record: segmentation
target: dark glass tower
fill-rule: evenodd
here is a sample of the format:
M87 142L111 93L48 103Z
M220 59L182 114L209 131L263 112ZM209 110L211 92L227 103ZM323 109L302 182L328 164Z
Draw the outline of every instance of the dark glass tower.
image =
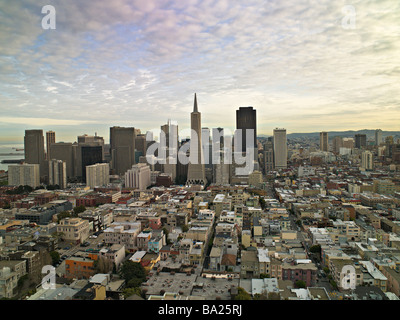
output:
M242 141L241 145L242 147L241 151L245 153L247 148L253 148L257 149L257 142L256 119L256 110L251 107L240 107L236 112L236 129L238 130L242 130ZM254 131L254 135L253 144L248 146L246 146L246 130L248 129L253 129Z

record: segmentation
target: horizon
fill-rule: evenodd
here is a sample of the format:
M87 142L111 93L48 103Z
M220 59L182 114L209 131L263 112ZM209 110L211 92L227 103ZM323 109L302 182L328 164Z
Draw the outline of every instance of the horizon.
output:
M55 132L56 136L56 142L73 142L71 143L77 142L77 136L84 135L93 136L97 133L97 136L101 137L105 140L105 144L109 144L109 135L105 136L103 135L99 135L98 132L93 133L94 134L88 133L84 133L77 135L72 139L61 139L61 140L57 138L57 132ZM24 135L22 135L22 141L0 141L0 149L5 145L17 145L21 146L25 145L23 139ZM340 131L336 130L328 131L325 132L329 133L333 132L338 133L356 132L355 133L362 131L374 131L378 129L364 129L366 128L358 130L350 130L352 129ZM303 135L315 134L319 134L319 131L301 132L287 132L287 136L294 135L298 135L305 134ZM400 134L400 130L397 131L381 129L383 134L398 133ZM263 134L258 134L256 138L265 138L272 137L274 134L269 135ZM40 128L28 128L25 130L43 130L43 135L45 139L46 131ZM212 136L212 129L209 135ZM332 138L330 135L328 139ZM185 128L181 130L188 129ZM143 134L144 132L140 132ZM136 128L139 129L141 128ZM50 131L52 130L47 130ZM178 132L179 133L180 129Z

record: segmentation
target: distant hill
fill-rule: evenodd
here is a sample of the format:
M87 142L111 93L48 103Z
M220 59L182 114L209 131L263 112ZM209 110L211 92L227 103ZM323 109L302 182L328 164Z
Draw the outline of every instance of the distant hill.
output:
M357 134L366 134L367 139L374 140L375 138L375 129L365 129L361 130L354 131L356 130L340 131L327 131L329 139L333 139L335 136L346 137L353 137ZM291 133L286 135L288 139L306 138L313 139L319 139L320 132L312 132L308 133ZM384 131L383 129L382 133L383 139L387 136L393 136L396 140L396 138L400 138L400 131ZM272 135L260 135L259 138L266 138Z

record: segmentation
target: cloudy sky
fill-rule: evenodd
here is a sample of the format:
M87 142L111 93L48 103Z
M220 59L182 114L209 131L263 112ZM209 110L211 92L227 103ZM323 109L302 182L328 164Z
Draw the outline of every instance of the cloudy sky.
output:
M235 110L242 106L253 106L257 111L258 133L270 135L274 127L285 127L289 132L312 132L324 130L348 130L367 129L400 130L400 2L396 0L322 0L314 1L300 0L286 1L230 0L71 0L65 1L37 0L0 1L0 142L23 141L24 130L37 128L56 131L56 141L75 141L77 135L98 133L108 139L110 125L133 126L144 131L159 127L170 119L178 122L180 129L188 127L193 106L193 96L196 91L203 126L235 129ZM50 22L42 11L44 5L52 5L56 11L56 29L43 29L42 22Z

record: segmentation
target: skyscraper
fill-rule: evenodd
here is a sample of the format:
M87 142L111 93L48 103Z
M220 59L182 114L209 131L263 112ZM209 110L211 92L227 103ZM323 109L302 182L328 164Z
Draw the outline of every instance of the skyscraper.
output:
M58 185L60 189L65 189L67 186L67 177L66 162L61 160L49 160L49 185Z
M25 162L29 164L39 164L39 172L41 178L47 175L47 169L45 161L45 156L44 141L43 130L25 130L24 143Z
M338 136L337 136L332 139L332 149L334 153L339 154L341 146L342 148L343 146L343 138Z
M198 110L197 97L195 93L194 100L194 108L191 114L191 126L190 153L187 182L188 185L197 184L204 185L206 184L204 160L202 146L202 139L201 118L201 114Z
M75 151L75 157L74 161L75 169L75 175L81 178L82 182L86 182L86 167L93 164L100 163L104 162L104 139L101 137L96 135L94 136L90 136L85 134L77 137L78 141L77 145L74 145Z
M361 148L366 146L366 134L356 134L355 137L355 148L361 149Z
M365 169L366 170L373 170L373 154L369 151L364 151L363 153L362 151L361 164L361 168Z
M49 160L51 159L50 150L50 145L54 143L55 143L55 132L53 131L47 131L46 134L46 156L47 160Z
M51 157L50 160L61 160L65 162L66 166L66 172L67 178L71 178L75 176L75 158L73 144L70 142L57 142L59 143L54 143L50 145L50 153Z
M287 158L288 154L287 149L287 142L286 129L282 129L276 128L273 132L274 157L275 169L286 168L287 168Z
M247 148L252 148L257 149L257 141L256 114L256 110L251 107L240 107L236 112L236 129L241 131L241 135L242 139L241 144L241 151L245 153ZM246 134L251 134L246 130L253 130L254 136L252 145L246 145ZM238 149L234 151L239 151ZM257 155L257 152L254 153Z
M135 162L135 128L131 127L110 127L110 148L112 161L111 166L115 174L120 175L124 175L126 171L130 169Z
M263 161L264 163L263 167L264 171L266 174L273 170L274 168L274 163L273 138L271 137L269 137L265 143L264 145L263 156Z
M326 132L320 132L320 150L323 151L329 151L328 142L328 133Z
M168 120L167 124L166 124L160 127L165 136L166 157L172 156L176 158L176 157L178 150L178 125L170 120Z
M375 145L378 146L383 142L382 130L380 129L376 129L375 132Z

